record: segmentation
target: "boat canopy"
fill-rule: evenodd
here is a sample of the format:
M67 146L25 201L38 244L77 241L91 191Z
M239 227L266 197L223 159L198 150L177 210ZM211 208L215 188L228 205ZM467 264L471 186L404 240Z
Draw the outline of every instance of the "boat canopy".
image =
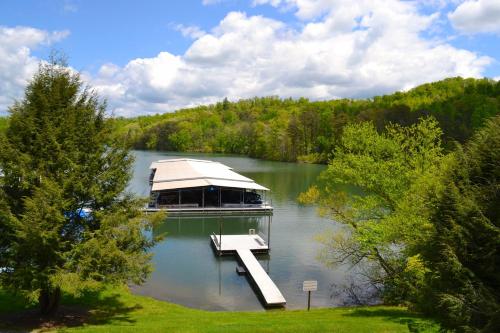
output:
M179 159L174 159L160 160L152 163L150 167L154 172L152 180L152 191L170 190L175 189L200 187L213 186L268 191L269 189L256 183L251 179L234 172L231 168L219 162L204 160L183 158Z

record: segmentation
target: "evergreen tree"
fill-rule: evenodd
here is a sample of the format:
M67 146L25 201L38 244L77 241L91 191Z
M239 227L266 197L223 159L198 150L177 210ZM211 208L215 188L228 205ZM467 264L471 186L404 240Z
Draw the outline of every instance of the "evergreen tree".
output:
M422 243L420 251L427 269L426 280L426 287L420 300L421 307L439 318L444 328L451 329L461 332L471 332L475 331L500 332L500 115L488 121L484 129L480 130L464 148L457 150L455 163L446 176L443 193L438 199L433 213L430 218L434 229L432 236L427 241Z
M156 240L146 236L144 230L150 228L156 219L143 217L140 208L143 202L123 192L129 180L133 159L126 146L113 138L113 120L105 118L105 106L94 92L84 87L78 75L67 68L63 60L54 59L41 66L26 88L24 99L10 107L10 119L5 135L0 137L0 168L5 175L0 180L0 282L2 287L25 293L38 300L43 314L50 314L57 310L62 291L78 293L87 288L96 288L105 283L117 283L131 280L140 284L151 270L147 251Z

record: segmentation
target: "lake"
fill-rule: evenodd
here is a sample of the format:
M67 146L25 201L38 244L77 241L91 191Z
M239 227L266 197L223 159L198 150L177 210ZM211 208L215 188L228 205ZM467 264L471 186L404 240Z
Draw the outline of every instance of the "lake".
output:
M270 231L270 244L271 250L269 255L257 255L258 260L281 291L287 301L286 307L290 309L305 308L308 296L302 290L302 281L307 280L318 280L318 291L312 294L312 306L319 307L340 305L347 301L341 295L332 296L333 286L349 281L353 273L345 267L328 268L316 258L322 246L314 239L317 235L339 227L335 222L318 216L314 207L298 205L296 198L312 184L325 166L317 165L266 161L244 157L213 154L192 154L134 151L136 158L133 177L128 189L141 196L149 196L149 165L154 161L161 159L185 157L218 161L233 168L237 172L252 179L271 190L270 195L274 209ZM202 217L198 218L169 217L154 233L166 233L166 238L152 249L155 270L145 284L132 288L135 293L195 308L211 310L257 310L264 309L246 277L236 274L237 259L231 256L217 257L210 246L209 235L219 230L219 218ZM223 234L247 234L250 228L256 229L266 240L268 235L268 217L227 217L222 220Z

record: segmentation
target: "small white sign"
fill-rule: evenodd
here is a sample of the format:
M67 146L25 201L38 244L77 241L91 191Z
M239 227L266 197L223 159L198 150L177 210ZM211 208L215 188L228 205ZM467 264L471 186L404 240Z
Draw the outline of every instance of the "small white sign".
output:
M303 284L303 291L317 291L317 281L315 280L310 280L308 281L304 281Z

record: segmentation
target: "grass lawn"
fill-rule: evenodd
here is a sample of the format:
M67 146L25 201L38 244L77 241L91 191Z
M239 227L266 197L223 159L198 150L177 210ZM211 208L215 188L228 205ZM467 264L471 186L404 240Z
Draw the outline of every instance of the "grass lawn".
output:
M24 304L22 300L0 290L0 331L33 330L71 332L247 332L409 332L437 332L439 327L431 321L411 313L404 308L383 306L369 307L313 309L309 312L301 310L296 311L280 310L253 312L211 312L187 308L182 306L132 294L125 289L116 288L84 296L77 299L65 298L58 316L50 320L39 318L36 310Z

